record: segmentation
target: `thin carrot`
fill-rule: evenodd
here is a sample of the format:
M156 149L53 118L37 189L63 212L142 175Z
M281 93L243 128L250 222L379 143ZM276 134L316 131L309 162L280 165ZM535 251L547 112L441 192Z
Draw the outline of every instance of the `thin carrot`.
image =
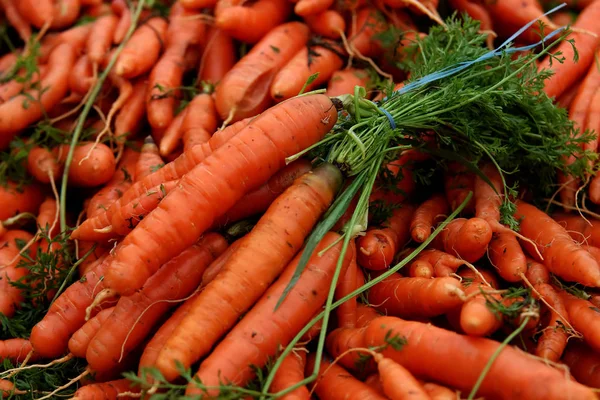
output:
M183 55L189 46L196 46L204 42L207 28L205 22L198 17L197 11L186 8L181 1L177 1L170 7L169 24L166 35L166 44L167 52L174 51Z
M591 255L574 242L565 229L550 217L535 207L519 200L517 204L516 219L521 220L520 231L523 235L536 243L537 248L544 258L543 263L551 272L566 280L579 282L587 286L600 286L600 267ZM524 242L523 245L533 258L537 257L536 252L531 249L530 244Z
M99 17L93 24L92 30L86 44L87 55L92 63L100 64L108 52L113 42L114 33L119 22L119 18L115 15L111 13Z
M566 230L575 241L582 244L586 244L598 247L600 244L600 225L593 219L587 220L576 214L556 213L552 215L553 219L566 229Z
M457 279L450 277L436 278L432 279L405 277L395 274L372 287L369 291L369 301L378 310L387 314L403 317L430 317L440 315L454 308L463 302L463 293L460 283Z
M427 239L441 217L445 216L449 211L449 206L444 196L439 194L434 194L431 198L420 205L415 211L412 217L410 228L411 236L414 241L421 243Z
M5 150L13 137L32 123L40 119L43 115L44 110L48 110L64 98L68 89L68 77L75 62L75 54L72 46L68 44L61 44L53 50L48 61L48 71L39 84L39 88L33 88L24 93L14 97L0 105L0 150ZM37 101L31 101L31 97L37 99ZM40 93L40 88L45 88Z
M390 217L384 224L385 228L368 230L365 235L357 239L357 258L358 264L365 268L372 270L380 270L385 269L390 266L397 252L410 238L410 221L416 207L406 204L401 207L395 209Z
M338 11L332 10L327 10L320 13L304 16L304 21L309 27L312 32L323 37L331 39L338 39L346 29L346 24L344 18Z
M220 12L216 12L216 26L224 31L234 38L249 43L256 43L259 41L273 29L281 25L287 18L291 11L291 6L289 0L260 0L250 5L237 5L226 8Z
M319 310L326 301L329 287L334 274L343 243L337 233L329 232L319 243L300 278L279 308L273 312L278 301L294 274L301 257L301 252L287 266L278 280L274 282L255 305L202 362L196 377L207 386L214 386L220 383L231 383L237 385L245 385L254 375L255 371L252 366L263 367L270 357L276 356L279 347L287 345L309 320L313 314ZM351 260L354 249L349 249L345 255L340 272L343 276ZM191 383L186 390L186 395L199 394L203 392ZM217 395L219 390L209 390L207 395ZM318 254L324 249L328 249L321 255ZM230 354L236 355L233 359Z
M519 243L513 234L509 233L497 233L492 239L489 245L489 250L488 255L491 263L497 270L500 276L505 280L509 282L518 282L522 280L522 275L526 273L527 269L527 264L526 257Z
M357 277L359 274L358 270L359 268L356 259L356 249L353 245L353 251L352 258L348 266L344 275L341 275L335 293L335 299L338 300L344 297L357 289ZM347 300L338 307L336 309L336 313L338 326L345 328L354 328L356 325L357 314L356 316L357 302L356 296Z
M166 128L167 129L152 129L152 136L155 141L159 143L160 153L165 158L171 154L180 147L182 135L183 133L181 127L184 120L188 112L187 106L174 117Z
M209 233L201 238L198 242L187 249L167 263L151 278L147 282L140 291L130 296L120 298L115 308L114 312L102 326L87 347L86 359L90 367L96 371L108 371L118 365L121 358L129 353L142 342L162 315L172 306L174 301L187 297L198 287L205 269L213 261L227 249L227 243L221 235L214 233Z
M204 56L201 59L200 65L198 69L198 81L211 83L216 86L234 66L237 60L236 51L231 36L221 29L215 27L211 27L208 32L206 42L203 51Z
M127 379L120 379L112 381L99 383L93 383L79 388L74 394L72 398L74 400L132 400L138 398L135 396L122 396L123 393L138 393L141 389L133 385L131 381Z
M267 287L292 258L303 243L305 237L332 200L341 183L341 176L339 170L328 163L302 176L275 201L240 245L239 249L231 257L217 278L204 288L189 315L180 324L161 352L158 362L159 369L170 380L178 374L173 361L178 360L188 366L207 353L215 342L232 326L237 322L237 318L259 298ZM256 262L256 267L251 269L247 268L248 256ZM269 237L269 246L264 246L264 239ZM248 286L251 274L253 284ZM216 312L215 306L223 311ZM261 283L256 282L259 276ZM196 345L190 346L190 341Z
M458 393L448 388L438 384L431 382L424 382L423 387L432 400L454 400L458 397Z
M384 394L391 400L402 400L408 398L418 400L430 400L430 397L416 378L405 368L393 360L385 357L379 353L375 353L373 357L377 365L380 378Z
M179 88L182 83L185 66L183 56L185 54L177 49L173 50L168 49L159 59L153 67L150 74L148 85L148 90L146 96L146 112L149 124L155 129L165 129L172 121L175 115L175 105L179 96Z
M90 343L112 313L116 307L111 307L102 310L87 322L73 334L69 340L68 345L70 353L77 357L84 358L87 350Z
M154 17L149 20L138 28L134 33L120 54L114 67L116 74L129 79L139 76L150 70L158 60L161 49L164 43L167 27L167 23L163 18Z
M182 120L180 129L184 143L184 147L189 148L196 144L207 142L217 127L217 112L213 98L208 94L199 94L187 105L185 115ZM161 141L161 153L167 153L173 146L169 146L163 150L163 144Z
M129 137L134 135L141 129L143 122L143 118L145 114L145 95L147 88L147 81L144 79L139 79L133 84L132 93L116 115L114 133L117 138Z
M550 283L550 275L547 268L542 264L532 259L527 258L527 271L525 275L527 279L533 286L543 283Z
M203 273L201 282L199 286L202 288L208 285L223 269L234 252L239 248L242 241L245 238L243 237L234 242L218 257L209 265Z
M600 314L591 302L574 296L566 292L562 291L558 293L564 304L568 315L566 316L574 329L581 333L586 343L596 351L599 351L600 347L600 339L597 334Z
M553 362L558 362L561 358L567 343L570 333L568 330L569 321L565 320L569 315L563 301L554 288L550 285L546 283L540 283L534 286L536 290L542 298L552 306L553 310L550 310L550 321L544 329L541 337L539 338L536 350L536 355Z
M141 150L140 155L136 164L134 176L135 176L135 181L140 181L163 166L164 164L159 154L158 148L149 136L145 140Z
M30 360L34 361L40 358L38 354L32 352L32 346L29 340L20 338L12 338L14 339L0 340L0 357L4 360L10 360L11 363L16 364L23 362L28 355L31 354Z
M73 68L73 70L69 78L69 87L71 91L78 94L85 95L90 89L94 83L93 68L88 56L84 54L78 59Z
M303 380L306 361L306 352L300 349L291 353L285 358L276 373L273 380L270 390L273 393L277 393L286 389ZM305 386L301 386L289 393L280 397L281 400L310 400L310 395L308 390Z
M590 387L596 388L600 388L600 354L595 351L585 344L574 340L570 341L564 353L562 360L569 368L570 372L575 379L579 382Z
M266 109L271 102L269 88L277 72L304 46L308 39L309 31L307 26L298 22L290 22L278 26L265 35L261 41L254 46L250 52L238 61L235 65L222 79L215 92L215 105L222 120L234 122L244 118L255 116Z
M113 43L118 45L123 41L127 32L131 25L132 21L132 16L130 8L126 4L125 0L118 1L112 1L112 7L114 11L117 7L117 15L119 15L119 21L114 31L113 38Z
M425 379L434 379L438 382L467 391L471 390L489 359L501 344L489 339L468 337L428 324L403 320L393 317L380 317L371 322L365 333L365 346L385 346L382 354L401 364L412 373ZM594 399L595 395L589 388L568 379L563 373L534 359L517 349L509 346L502 349L481 383L478 394L487 397L501 399L564 399L566 393L577 399ZM390 338L404 338L404 345L398 350L386 345ZM432 343L444 343L433 347ZM518 366L518 373L514 372Z

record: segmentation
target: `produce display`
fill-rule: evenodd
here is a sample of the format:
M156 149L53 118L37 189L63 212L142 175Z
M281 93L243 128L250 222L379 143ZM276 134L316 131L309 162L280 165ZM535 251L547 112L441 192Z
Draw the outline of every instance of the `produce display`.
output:
M0 393L2 398L105 400L127 399L440 400L594 400L600 392L600 177L597 152L600 119L600 0L567 0L563 5L544 0L141 0L0 0L0 307Z

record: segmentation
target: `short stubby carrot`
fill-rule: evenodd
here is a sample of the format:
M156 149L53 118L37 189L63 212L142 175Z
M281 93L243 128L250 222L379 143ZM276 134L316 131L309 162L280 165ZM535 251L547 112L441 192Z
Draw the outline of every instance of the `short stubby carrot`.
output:
M195 144L199 144L208 141L217 127L218 118L214 100L210 94L199 94L193 98L186 108L186 113L182 121L180 128L184 143L188 148ZM190 143L190 138L194 141L194 143Z
M325 345L328 353L337 359L339 364L345 368L354 372L359 372L364 374L376 371L376 367L372 360L363 361L360 352L355 352L347 351L353 348L360 348L365 347L364 342L364 333L369 322L380 315L376 313L366 318L364 327L348 328L337 328L330 332L327 336Z
M89 344L114 310L114 307L110 307L102 310L92 318L85 323L81 328L72 335L68 343L70 353L77 357L84 358Z
M261 367L265 365L269 358L276 356L280 346L286 346L320 308L325 302L338 260L341 255L342 242L338 234L330 232L320 241L306 267L295 285L279 308L275 311L275 306L293 276L301 256L301 251L286 268L279 279L273 283L260 299L201 363L196 377L206 386L217 386L221 383L231 383L237 385L245 385L255 374L254 366ZM348 249L344 257L340 274L344 274L351 260L354 249ZM191 383L186 391L187 395L203 393ZM218 395L218 391L209 390L208 395ZM326 248L325 252L319 255Z
M235 65L222 79L215 92L215 104L221 119L235 122L241 119L254 116L265 110L271 102L269 88L276 74L307 42L309 35L309 30L307 26L298 22L290 22L278 26L265 35L252 49L249 53L238 61Z
M261 185L285 165L285 159L316 142L328 132L337 120L337 113L329 98L323 95L313 95L292 99L272 108L257 117L245 128L183 177L176 188L122 241L115 251L115 258L108 270L104 281L108 287L124 296L140 288L159 266L190 245L221 216L249 191ZM180 204L187 204L184 209ZM162 227L157 231L156 226Z
M451 277L436 278L432 279L421 278L403 277L398 274L394 274L371 288L368 293L369 301L378 310L384 313L401 317L431 317L443 314L448 311L463 303L463 292L459 280Z
M520 221L520 233L535 242L539 251L544 258L543 263L551 272L566 280L582 283L587 286L600 287L600 267L593 257L573 240L562 226L542 211L531 205L520 200L516 202L517 206L515 217ZM532 257L537 257L535 251L530 248L531 244L523 242L523 246Z
M379 353L375 353L373 357L377 365L379 377L383 392L390 400L402 400L410 398L416 400L432 400L421 383L405 368L393 360L385 357Z
M174 361L179 361L188 367L201 357L207 354L218 339L230 328L236 324L240 315L250 307L263 293L285 267L300 248L309 232L330 203L341 184L341 172L331 164L323 164L314 170L303 175L273 203L248 235L242 241L239 248L232 255L216 278L205 287L196 300L189 314L180 324L162 350L157 363L160 370L167 379L174 379L178 374ZM255 268L248 268L247 261L250 256L254 261Z
M68 89L68 77L75 62L75 53L73 47L69 44L61 44L54 49L50 55L46 74L38 86L44 89L41 93L39 89L33 88L24 93L14 97L0 105L0 150L5 150L13 137L32 123L40 119L44 113L63 99ZM32 102L31 98L40 99Z
M306 353L301 349L297 351L292 352L286 356L276 373L270 388L270 393L278 393L298 383L304 379L304 373L306 361ZM310 399L310 395L306 386L301 386L289 393L280 397L281 400L306 400Z
M419 243L423 242L428 238L438 222L448 214L449 210L449 206L444 195L436 194L423 203L416 209L411 221L410 228L411 236L413 240Z
M274 100L279 101L298 95L311 75L318 73L317 77L309 84L305 86L305 91L309 91L314 88L328 81L335 71L339 70L343 64L343 49L338 46L332 45L327 47L323 46L306 47L300 50L277 74L274 78L270 88L271 95Z
M330 7L334 2L334 0L298 0L294 8L294 12L298 15L305 17L306 16L318 14L323 12L330 8Z
M501 327L503 320L501 314L493 312L488 306L488 298L491 297L495 300L500 301L502 300L501 296L484 292L494 291L494 287L485 285L479 277L474 277L469 283L464 289L465 295L470 297L462 306L460 312L460 327L465 334L472 336L487 336L493 333Z
M438 237L445 251L469 262L476 262L486 254L488 247L493 235L491 226L484 219L478 218L463 219L459 218L450 222Z
M39 184L35 183L24 185L20 185L12 181L7 181L4 186L0 185L0 203L2 206L0 209L0 220L5 220L18 214L26 212L36 213L43 200L44 200L43 189Z
M424 268L428 264L430 265L434 276L439 277L449 276L457 271L459 267L465 264L465 261L443 251L435 249L428 249L419 253L411 265L411 266L417 263L428 263L423 265Z
M374 270L380 270L385 269L391 265L395 256L398 251L410 238L410 224L415 208L413 205L405 204L400 207L393 210L392 215L384 223L384 227L379 229L369 229L364 236L357 239L357 258L358 264L367 269Z
M73 152L73 156L68 173L69 183L76 187L95 187L107 183L114 175L116 168L116 160L112 150L106 145L102 143L86 142L79 142ZM65 162L69 149L69 145L62 145L55 149L58 158L61 162Z
M475 384L484 367L501 343L489 339L469 337L427 324L390 317L381 317L372 321L365 332L365 346L385 346L382 354L406 367L410 372L425 379L430 379L469 392ZM477 395L498 399L514 399L533 400L542 398L552 400L564 399L567 393L573 398L591 400L595 398L595 394L588 388L567 378L563 372L536 360L514 347L508 346L502 350L492 365L480 387ZM398 351L386 345L391 337L405 338L405 343Z
M147 282L140 291L130 296L120 298L114 310L90 342L85 355L89 365L95 371L108 371L117 366L123 356L127 355L141 343L150 332L152 328L164 313L174 305L174 301L183 299L189 295L198 287L205 269L227 248L227 242L222 236L216 233L207 233L198 242L187 249L160 268L158 272L151 278Z
M139 76L150 70L158 60L162 46L164 42L168 23L163 18L155 17L149 20L138 28L134 33L120 54L115 65L115 72L119 75L129 79Z
M344 18L338 11L330 9L317 14L304 16L304 21L309 27L313 33L331 39L336 39L340 38L342 33L346 30L346 24Z

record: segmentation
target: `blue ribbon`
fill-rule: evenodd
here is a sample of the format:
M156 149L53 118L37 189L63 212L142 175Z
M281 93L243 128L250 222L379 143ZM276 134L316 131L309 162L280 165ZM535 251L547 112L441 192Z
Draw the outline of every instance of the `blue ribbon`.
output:
M520 47L505 49L510 43L537 22L539 18L536 18L521 28L510 37L497 48L486 53L474 60L470 61L461 62L443 69L427 75L407 84L393 93L392 95L399 95L426 85L430 83L453 75L466 69L474 64L487 60L505 53L510 54L521 51L526 51L537 47L566 29L566 27L560 27L549 34L537 43ZM388 119L392 129L396 128L395 122L389 112L381 107L378 107ZM566 6L565 2L543 14L543 17L555 12ZM382 100L387 100L387 97Z

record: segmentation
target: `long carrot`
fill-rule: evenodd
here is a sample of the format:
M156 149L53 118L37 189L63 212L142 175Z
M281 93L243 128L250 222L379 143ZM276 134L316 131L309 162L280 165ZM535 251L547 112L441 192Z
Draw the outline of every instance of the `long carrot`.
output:
M306 361L306 354L301 348L299 351L290 353L283 361L280 366L275 375L270 389L272 393L277 393L290 387L304 379L304 372ZM310 400L310 395L306 386L302 386L289 393L280 397L281 400Z
M552 306L550 321L538 341L536 351L536 355L550 361L557 362L561 358L570 334L567 329L569 322L566 318L568 318L568 313L564 303L561 298L553 287L546 283L540 283L534 287L541 297Z
M174 50L168 49L160 58L153 67L149 77L148 90L146 96L146 112L149 124L155 129L165 129L172 121L175 115L175 105L180 92L179 88L182 83L184 71L184 53L176 49Z
M114 310L114 307L110 307L102 310L92 318L85 323L81 328L72 335L68 343L70 353L77 357L84 358L89 344Z
M206 267L227 248L227 243L221 235L214 233L209 233L201 238L198 242L167 263L151 278L147 282L140 291L130 296L120 298L113 313L96 334L87 347L86 358L90 367L96 371L108 371L118 365L121 358L131 352L146 336L161 316L173 305L172 301L185 298L197 288Z
M207 142L217 127L217 112L213 98L208 94L199 94L186 106L186 113L182 121L180 129L182 134L184 144L184 148L189 148L196 144ZM163 149L163 143L161 143L161 153L167 153L168 148Z
M248 191L264 183L285 164L285 158L292 155L316 142L329 131L337 119L337 113L329 98L323 95L314 95L292 99L275 107L259 116L249 125L181 179L178 186L123 240L115 251L115 258L106 274L105 281L110 288L123 295L129 294L141 287L160 265L192 243ZM277 133L271 129L278 126ZM161 226L161 230L156 230L155 226ZM157 245L168 243L168 247ZM184 210L181 204L188 204Z
M256 301L303 244L305 237L332 200L341 183L341 176L339 170L328 163L302 176L275 201L240 245L239 249L233 254L216 279L207 285L195 302L193 308L164 347L158 361L158 365L162 373L169 379L176 377L178 373L173 362L177 360L188 366L207 353L215 342L232 326L236 323L238 317ZM255 268L247 268L248 256L255 260ZM264 246L265 240L269 240L269 246ZM256 280L260 276L260 283Z
M33 88L23 94L16 96L0 105L0 150L5 150L14 136L32 123L40 119L43 115L44 110L48 110L64 98L68 89L68 76L75 62L75 55L73 47L68 44L61 44L52 51L48 63L48 71L39 84L43 91ZM39 100L31 102L31 98Z
M527 263L525 255L519 243L513 234L509 233L499 233L490 241L488 255L491 263L497 270L499 275L505 280L512 282L517 282L522 280L522 275L526 273L527 269Z
M167 28L167 22L161 18L156 17L150 19L136 30L120 54L114 67L116 74L130 79L141 75L150 70L158 60L161 49L164 42Z
M365 333L365 346L387 346L381 354L398 362L414 374L425 379L433 379L441 383L467 391L472 389L485 365L500 345L498 342L483 338L466 337L429 324L404 320L393 317L380 317L371 322ZM480 386L478 394L487 397L501 399L564 399L567 392L572 398L583 399L594 399L595 395L590 389L566 378L562 372L533 359L516 348L506 347L498 355ZM386 345L390 340L397 337L404 339L404 345L398 350Z
M340 277L335 293L335 299L338 300L345 297L359 287L357 284L357 278L360 274L358 265L356 261L356 249L354 244L352 251L353 250L352 258L346 270L345 274ZM357 301L356 296L347 300L336 309L337 322L340 327L349 328L353 328L356 326L357 314Z
M551 272L566 280L579 282L587 286L600 286L600 267L593 257L576 243L573 240L562 226L537 208L522 201L517 201L517 210L514 216L521 221L520 231L523 235L536 243L537 249L544 258L543 263ZM531 249L529 243L522 243L532 257L536 257L536 252Z
M269 93L269 88L273 79L277 73L305 44L308 39L309 31L307 26L298 22L291 22L278 26L265 35L260 42L255 45L249 53L245 56L225 75L216 89L215 96L215 103L219 114L222 119L228 121L237 121L244 118L254 116L267 108L271 101Z
M301 253L287 266L279 279L273 283L256 304L242 319L201 364L197 376L206 386L214 386L220 383L231 383L237 385L245 385L254 375L253 366L263 367L270 357L275 356L280 346L285 346L322 306L325 302L343 244L339 235L331 232L324 237L320 242L296 284L278 309L273 311L279 299L293 276L301 256ZM343 276L351 260L354 249L349 249L345 255L340 272ZM186 394L199 394L203 392L192 384L187 387ZM209 390L208 395L217 395L219 391ZM327 248L326 253L318 254ZM232 354L236 355L233 359Z

